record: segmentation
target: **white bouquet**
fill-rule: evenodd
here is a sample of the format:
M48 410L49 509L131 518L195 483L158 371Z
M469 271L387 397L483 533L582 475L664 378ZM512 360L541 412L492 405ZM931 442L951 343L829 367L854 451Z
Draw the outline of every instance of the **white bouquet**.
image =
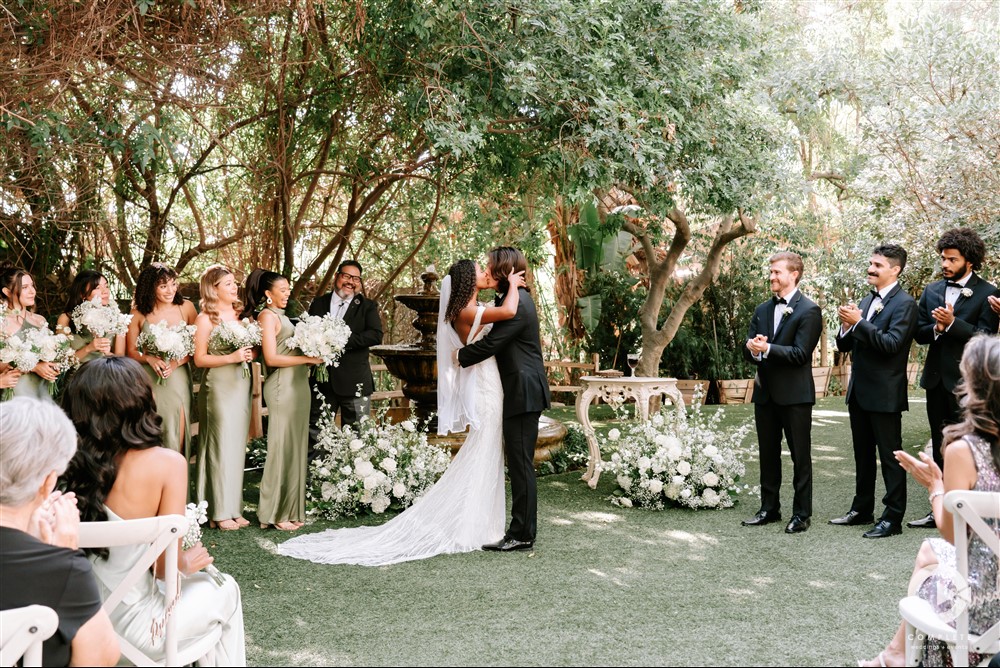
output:
M57 334L45 327L43 328L26 328L12 335L4 337L0 351L0 361L8 364L24 373L28 373L40 362L52 363L60 374L77 365L79 361L71 347L69 338L63 334ZM13 394L13 387L3 391L3 399L9 399ZM50 383L48 387L50 395L54 395L56 391L56 383Z
M390 508L403 509L412 504L434 484L447 468L450 458L446 451L428 443L426 431L419 430L410 420L391 425L385 418L384 411L374 418L365 416L355 425L338 429L327 410L319 422L320 431L316 447L320 455L311 463L307 492L308 514L333 519L369 512L380 514Z
M315 378L322 383L328 380L327 365L337 366L338 362L351 335L350 327L344 321L329 314L318 316L303 314L295 327L295 334L286 341L286 346L298 348L305 356L322 358L323 362L314 368Z
M262 337L260 325L246 317L242 320L223 321L212 330L209 341L209 347L214 353L229 354L241 348L260 346ZM244 378L250 378L250 368L247 362L243 360L242 365Z
M137 347L140 352L158 357L166 361L176 361L192 354L194 349L193 339L196 328L183 322L171 327L165 320L155 324L150 324L148 330L141 333L137 340ZM156 384L164 384L165 380L158 375Z
M189 503L185 509L185 516L188 521L188 528L182 540L182 549L188 550L201 541L202 533L201 525L207 522L207 501L203 500L197 504ZM223 586L225 582L223 574L211 563L203 569L219 586Z
M93 336L99 338L112 338L126 333L133 316L129 314L122 314L115 304L102 305L99 294L91 301L84 301L72 311L72 319L78 331L87 331Z
M725 428L720 425L724 409L719 409L710 418L704 415L700 401L697 395L689 418L678 414L673 406L666 406L647 422L629 421L621 429L610 429L601 446L614 450L610 462L602 462L602 468L615 476L618 487L611 499L617 506L639 506L662 510L667 503L690 508L725 508L733 506L737 495L749 487L736 485L745 471L743 441L751 430L751 424Z

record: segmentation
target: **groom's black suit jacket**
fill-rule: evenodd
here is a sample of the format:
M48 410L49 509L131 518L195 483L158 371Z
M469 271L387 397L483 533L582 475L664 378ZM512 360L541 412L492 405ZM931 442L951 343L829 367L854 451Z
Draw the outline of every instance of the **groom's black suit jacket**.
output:
M361 295L355 295L344 314L344 322L351 328L351 334L337 367L329 366L328 382L320 384L324 392L348 397L355 396L360 384L362 396L370 396L374 390L373 377L369 360L369 348L378 345L382 342L383 332L376 302ZM313 300L308 310L309 315L323 316L330 313L332 293L326 293Z
M758 360L745 351L757 368L752 402L756 404L772 403L783 406L815 403L815 386L812 370L812 356L822 332L822 317L820 308L811 300L797 290L787 307L793 311L782 319L775 333L773 325L775 303L772 298L759 305L755 311L748 332L748 338L753 338L759 334L767 336L771 347L766 358Z
M550 394L541 350L538 318L535 305L528 291L522 287L519 293L519 301L516 315L508 320L495 322L489 334L479 341L461 348L458 353L461 366L468 367L495 355L504 393L503 402L505 418L527 413L541 412L550 406ZM497 295L496 305L501 305L503 295Z

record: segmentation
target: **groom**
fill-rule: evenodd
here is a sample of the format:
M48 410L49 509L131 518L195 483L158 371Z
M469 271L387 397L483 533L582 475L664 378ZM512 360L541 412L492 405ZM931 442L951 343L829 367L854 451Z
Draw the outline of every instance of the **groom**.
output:
M521 286L517 311L513 319L495 322L486 338L458 350L458 359L461 367L468 367L495 355L503 390L503 437L512 498L511 522L503 539L496 543L484 545L482 549L503 552L532 549L536 534L537 495L533 459L541 412L550 406L550 395L541 350L538 317L534 303L527 289ZM499 247L489 251L487 273L496 284L496 304L500 305L509 287L506 277L513 271L526 271L527 263L521 251L512 247Z

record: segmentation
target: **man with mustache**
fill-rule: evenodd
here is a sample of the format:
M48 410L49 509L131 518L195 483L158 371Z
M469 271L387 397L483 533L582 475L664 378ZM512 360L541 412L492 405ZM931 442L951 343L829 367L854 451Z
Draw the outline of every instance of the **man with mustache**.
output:
M916 340L920 344L929 346L920 386L926 390L928 420L930 425L934 461L943 469L944 465L941 449L943 427L960 421L960 410L954 390L960 379L959 364L967 341L978 332L996 334L998 329L998 315L991 307L990 297L997 289L976 274L985 257L985 244L976 232L969 228L959 228L946 231L937 243L942 279L927 285L920 298ZM910 528L935 528L934 514L930 513L924 517L907 523Z
M906 473L893 454L902 447L902 411L908 410L907 387L907 361L917 321L917 306L915 300L899 286L898 279L906 264L907 252L899 245L887 244L873 249L867 273L872 290L858 305L850 304L839 307L838 313L842 326L836 340L838 350L852 353L852 371L847 393L856 472L856 491L847 515L830 520L830 524L845 526L866 525L874 522L876 471L875 457L877 452L885 487L884 510L875 526L862 534L866 538L880 538L900 534L906 503Z

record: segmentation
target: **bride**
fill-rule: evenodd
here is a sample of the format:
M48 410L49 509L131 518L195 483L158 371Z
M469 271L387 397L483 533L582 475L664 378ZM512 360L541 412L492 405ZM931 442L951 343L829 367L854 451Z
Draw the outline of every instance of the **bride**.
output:
M460 260L453 265L442 283L437 332L438 404L438 433L460 432L471 426L463 446L437 483L409 509L380 526L337 529L296 537L277 546L279 554L326 564L386 565L444 554L474 551L501 539L504 533L505 507L502 436L502 390L495 360L491 358L463 370L452 361L458 348L483 338L493 322L512 318L518 309L518 289L509 290L501 306L485 306L476 303L478 290L496 287L496 280L471 260ZM524 285L523 272L511 273L508 279L514 288Z

